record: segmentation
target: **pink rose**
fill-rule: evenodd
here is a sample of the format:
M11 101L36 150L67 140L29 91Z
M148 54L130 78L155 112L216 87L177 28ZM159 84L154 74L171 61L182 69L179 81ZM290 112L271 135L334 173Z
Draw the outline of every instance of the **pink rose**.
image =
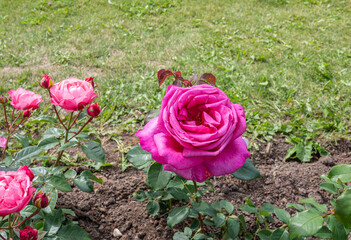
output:
M206 84L194 86L189 88L182 88L172 85L168 87L166 94L163 98L159 117L153 118L143 129L135 134L140 138L141 148L150 152L154 160L164 165L164 170L175 172L180 175L189 180L194 180L201 182L212 176L219 176L233 173L242 166L250 155L247 150L247 146L241 135L246 131L246 124L244 111L241 105L231 103L227 95L218 88Z
M20 235L20 240L37 240L38 238L38 230L36 229L31 228L30 226L26 226L22 231L21 229L19 233Z
M0 136L0 146L1 148L5 148L7 143L7 138L6 138L2 136Z
M68 79L64 80L57 84L54 84L50 89L51 99L51 103L54 105L59 106L69 112L77 111L82 109L86 105L90 104L98 95L94 93L94 89L90 83L79 79L73 78Z
M29 169L27 165L25 165L21 167L18 169L18 171L22 170L20 171L25 171L29 178L30 178L31 182L34 178L35 177L32 171Z
M34 92L20 88L16 89L18 90L11 90L7 92L10 96L11 100L11 104L14 108L19 109L23 109L32 110L37 109L41 106L38 105L44 100L41 99L41 95L35 94Z
M12 171L6 172L0 170L0 216L5 216L12 213L19 212L24 209L24 208L29 202L32 198L33 194L36 190L32 185L31 179L27 174L26 170L22 168L16 171L17 172Z

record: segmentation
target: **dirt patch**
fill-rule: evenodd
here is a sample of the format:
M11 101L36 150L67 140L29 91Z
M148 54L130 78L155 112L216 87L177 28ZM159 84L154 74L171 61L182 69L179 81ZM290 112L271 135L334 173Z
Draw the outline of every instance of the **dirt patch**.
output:
M329 194L317 187L322 181L319 176L328 172L332 166L344 163L351 164L351 143L346 140L342 140L327 147L332 154L311 163L285 162L284 157L289 146L282 136L276 136L272 142L261 144L259 151L253 152L251 157L263 177L248 182L242 181L230 176L222 176L212 180L215 188L215 195L205 195L206 200L213 202L222 199L232 202L237 209L245 200L248 195L257 207L266 202L271 203L280 208L285 208L287 203L296 203L303 198L313 197L320 203L326 203L329 199ZM83 193L76 188L70 193L60 193L58 206L72 209L78 216L74 219L91 234L94 240L129 239L162 239L167 240L172 239L174 232L181 229L171 229L167 226L166 215L153 217L145 210L146 202L136 202L131 195L139 189L146 190L148 186L144 185L145 174L137 169L130 167L123 173L118 166L114 166L96 174L104 180L103 186L96 184L95 194ZM113 150L116 144L110 141L106 143L107 161L114 162L120 157L119 153ZM126 136L121 137L129 144L138 142L137 138ZM113 236L113 232L117 227L123 235L118 238ZM255 224L248 214L247 219L249 226Z

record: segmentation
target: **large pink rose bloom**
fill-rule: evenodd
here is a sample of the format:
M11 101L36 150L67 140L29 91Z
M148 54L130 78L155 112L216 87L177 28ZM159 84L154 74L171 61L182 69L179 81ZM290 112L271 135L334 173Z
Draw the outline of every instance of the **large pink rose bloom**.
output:
M51 99L51 103L54 105L59 106L69 112L77 111L82 109L86 105L90 104L94 99L94 98L98 96L94 91L92 85L88 82L79 79L73 78L68 79L64 80L57 84L53 85L50 89Z
M172 85L168 87L166 94L163 98L159 117L153 118L143 129L135 134L140 138L141 148L150 152L154 160L164 165L164 170L175 172L180 175L189 180L195 180L200 183L212 176L219 176L233 173L242 166L250 155L247 150L247 146L241 135L246 131L246 124L244 111L241 105L231 103L227 95L218 88L206 84L190 87L192 88L183 88Z
M0 170L0 216L5 216L12 213L19 212L24 209L24 208L29 202L32 198L33 194L36 190L32 185L31 179L30 179L25 168L20 168L17 172L12 171L6 172Z
M7 92L10 96L11 100L11 104L14 108L19 109L23 109L32 110L37 109L41 106L38 105L44 100L41 99L41 95L35 94L34 92L20 88L16 89L18 90L11 90Z

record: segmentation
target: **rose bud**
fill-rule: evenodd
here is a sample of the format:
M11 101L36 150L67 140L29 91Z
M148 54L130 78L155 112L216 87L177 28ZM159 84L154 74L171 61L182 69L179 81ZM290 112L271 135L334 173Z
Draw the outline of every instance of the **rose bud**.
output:
M23 118L27 118L31 116L31 111L30 110L26 110L24 111L23 112Z
M91 84L93 88L95 88L94 77L88 77L90 78L86 78L85 81L90 83Z
M40 190L36 196L35 196L34 200L34 204L38 209L45 208L49 205L49 200L46 194L47 193L44 193Z
M9 101L8 100L5 96L1 95L0 96L0 102L1 104L5 104Z
M87 110L88 115L92 117L95 117L99 115L101 111L101 108L97 105L100 103L94 103L90 105Z
M40 81L40 86L45 89L49 89L53 86L53 82L51 78L51 77L46 74L42 77L41 83Z
M27 165L25 165L21 167L17 170L20 171L25 171L26 175L30 178L31 182L34 178L34 175L32 171L29 169Z
M20 235L20 240L37 240L38 238L38 230L36 229L31 228L30 226L26 226L22 231L21 229L19 233Z

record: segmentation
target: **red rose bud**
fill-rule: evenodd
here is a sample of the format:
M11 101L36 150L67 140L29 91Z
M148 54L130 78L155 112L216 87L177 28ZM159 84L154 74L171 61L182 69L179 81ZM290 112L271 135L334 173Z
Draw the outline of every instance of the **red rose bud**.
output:
M41 191L39 191L39 193L35 196L34 201L34 205L38 208L40 209L43 208L47 207L49 204L49 200L46 194Z
M6 104L8 101L8 99L4 96L0 95L0 103L2 104Z
M85 81L89 82L93 87L94 88L95 88L94 77L88 77L90 78L86 78Z
M87 110L88 115L92 117L95 117L99 115L101 111L101 108L97 105L100 103L94 103L90 105Z
M26 173L29 177L31 181L34 179L34 175L32 171L29 169L27 165L21 167L17 170L19 171L21 170L26 172Z
M24 110L23 113L23 118L27 118L31 116L31 111L29 110Z
M46 74L42 77L42 81L40 82L40 86L45 89L49 89L53 86L53 82L51 78L51 77Z
M21 229L19 233L20 235L20 240L37 240L38 238L38 230L36 229L31 228L30 226L26 226L22 231Z

